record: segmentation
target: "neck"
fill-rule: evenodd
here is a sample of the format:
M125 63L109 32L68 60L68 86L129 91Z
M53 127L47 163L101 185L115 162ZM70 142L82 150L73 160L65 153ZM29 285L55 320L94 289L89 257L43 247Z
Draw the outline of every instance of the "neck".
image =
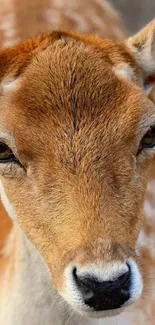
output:
M46 266L40 255L17 224L15 224L11 233L8 239L8 242L6 246L6 255L11 252L11 259L6 257L4 274L2 275L3 283L1 284L2 290L2 298L3 304L0 311L0 325L9 325L13 324L20 325L56 325L82 325L99 325L122 324L121 318L112 320L111 318L101 320L97 319L89 319L83 318L71 310L52 286L50 278L50 275ZM124 325L128 324L123 322Z

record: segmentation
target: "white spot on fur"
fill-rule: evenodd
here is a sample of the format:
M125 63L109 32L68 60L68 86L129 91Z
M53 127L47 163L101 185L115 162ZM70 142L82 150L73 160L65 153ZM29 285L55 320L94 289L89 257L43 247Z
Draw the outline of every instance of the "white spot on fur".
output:
M44 13L45 18L50 25L52 21L53 26L54 24L55 29L58 28L59 28L61 20L60 12L58 10L54 9L46 9L45 8Z
M117 26L116 27L116 23L113 29L114 35L115 33L116 38L121 39L125 38L124 37L124 31L122 31L122 29Z
M2 83L1 82L1 87L4 94L9 92L10 91L18 90L20 87L20 83L19 78L15 79L4 79Z
M74 20L77 25L79 30L83 31L87 30L87 24L85 18L81 16L82 15L76 13L74 10L67 8L65 12L66 16L67 17L68 17Z
M144 212L147 217L147 218L154 219L155 217L155 207L153 207L150 201L146 200L145 199L144 206Z
M52 0L52 7L54 7L54 6L58 8L59 9L63 8L64 6L64 1L62 0Z
M15 239L15 232L16 231L12 230L7 237L4 244L1 252L4 257L8 257L10 254L12 250L12 244Z
M113 70L117 76L121 77L121 78L130 80L131 81L133 77L133 71L131 67L126 63L123 62L117 65L117 66L113 68Z
M142 229L139 234L137 241L137 246L139 251L139 247L143 247L147 244L146 237L145 232L144 234L144 229Z
M0 181L0 193L3 204L8 214L12 220L15 220L16 219L13 207L12 206L8 199L6 194L5 191L2 181Z
M15 36L15 31L10 27L12 26L10 18L12 17L12 14L7 14L9 15L5 15L5 20L3 20L0 26L2 30L3 31L6 38L10 38L10 39Z
M148 236L145 232L146 231L142 229L139 235L137 242L137 250L140 251L140 248L145 247L148 249L151 257L155 258L155 239L154 232L153 230L151 234L150 232Z
M2 20L1 18L0 27L1 31L2 30L4 42L3 40L3 47L7 47L12 45L18 42L20 40L17 37L16 33L15 22L15 16L13 8L11 10L12 4L11 2L9 5L9 10L12 12L7 14L4 14Z
M112 7L109 2L101 0L96 0L96 4L97 2L99 6L100 5L101 8L106 12L107 12L117 18L118 18L118 14L116 12Z
M147 191L150 192L155 193L155 180L150 180L147 185Z
M95 14L94 10L90 9L89 9L87 13L89 18L91 17L92 19L92 23L102 30L105 29L107 29L107 26L104 21L103 18L100 17L96 14Z

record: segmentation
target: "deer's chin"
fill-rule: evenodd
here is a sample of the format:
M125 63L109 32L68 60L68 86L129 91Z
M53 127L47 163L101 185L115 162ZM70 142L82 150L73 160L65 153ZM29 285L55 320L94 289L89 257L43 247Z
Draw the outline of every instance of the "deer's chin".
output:
M69 304L71 309L73 310L82 317L87 318L99 319L104 318L111 318L115 317L120 316L127 310L130 305L131 307L134 302L131 302L127 304L120 308L114 310L100 311L94 311L94 310L90 308L86 308L85 306L70 305L69 301L68 304Z
M113 317L119 316L126 308L124 307L120 307L122 308L119 308L115 310L101 311L97 312L90 309L90 307L87 311L85 310L77 310L78 313L82 316L88 318L94 318L98 319L102 318Z
M70 309L75 311L77 314L78 315L85 318L95 319L108 318L113 318L118 316L122 316L123 313L127 310L129 305L132 305L132 303L128 304L128 306L124 306L120 308L114 310L100 311L95 311L90 308L86 308L83 306L79 307L79 306L72 305L72 306L68 303L70 307Z

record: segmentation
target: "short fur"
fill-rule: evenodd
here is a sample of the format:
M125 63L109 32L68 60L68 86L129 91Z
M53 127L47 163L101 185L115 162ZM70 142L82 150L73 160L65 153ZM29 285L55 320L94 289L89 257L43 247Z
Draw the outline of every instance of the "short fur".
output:
M10 215L15 215L26 237L18 226L14 226L14 237L9 240L13 242L12 263L7 264L6 280L11 269L12 279L8 287L4 281L0 299L5 306L1 312L2 321L7 325L31 324L34 317L37 324L54 325L55 321L59 324L59 311L56 320L49 311L49 302L57 290L58 301L61 302L60 293L64 297L66 288L65 270L68 265L73 264L88 268L91 263L107 265L116 262L122 263L129 258L133 258L140 267L138 258L135 251L137 238L143 222L142 205L153 153L137 156L138 147L142 137L155 120L154 106L148 99L140 88L145 83L146 69L135 54L133 41L117 42L58 31L25 42L0 53L1 100L0 105L1 118L0 127L0 140L10 146L21 164L0 165L2 199ZM22 299L29 280L25 274L34 263L43 273L42 278L34 279L39 282L39 293L43 291L41 284L45 281L45 286L47 303L43 309L44 314L37 313L36 308L41 308L36 289L33 301L33 287L30 292L34 309L28 313L30 296L27 295L28 304L17 313L23 304ZM128 64L133 73L132 81L117 74L116 69L122 63ZM60 325L65 321L64 312L70 315L70 324L75 324L70 308L65 306L60 321ZM147 28L146 40L151 36L152 24L151 29ZM76 314L75 320L79 325L80 317ZM154 69L149 67L147 77L150 71L154 75ZM83 324L89 322L83 318ZM23 276L19 281L19 273ZM26 264L21 263L25 259Z

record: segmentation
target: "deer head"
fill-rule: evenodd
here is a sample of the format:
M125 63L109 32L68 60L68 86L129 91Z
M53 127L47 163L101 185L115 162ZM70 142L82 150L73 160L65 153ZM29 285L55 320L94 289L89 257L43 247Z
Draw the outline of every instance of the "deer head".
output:
M144 93L153 83L155 72L155 20L143 30L133 37L123 42L116 42L62 32L55 32L2 51L0 57L1 98L0 103L0 162L1 194L3 202L11 218L16 218L26 234L43 258L49 270L53 286L71 306L79 312L91 316L105 316L108 310L119 311L139 298L143 289L141 270L136 253L136 244L143 220L142 208L149 170L154 153L155 139L155 107Z

